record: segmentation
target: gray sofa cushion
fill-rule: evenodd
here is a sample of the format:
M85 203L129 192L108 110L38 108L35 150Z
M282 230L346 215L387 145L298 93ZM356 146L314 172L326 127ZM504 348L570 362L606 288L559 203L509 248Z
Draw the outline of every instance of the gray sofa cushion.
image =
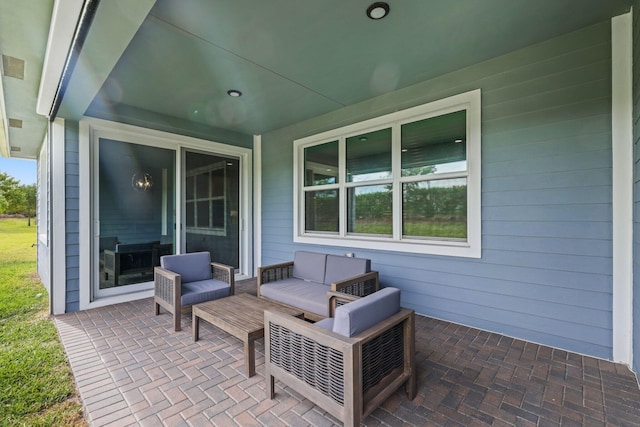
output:
M293 277L322 284L324 283L326 259L327 255L322 253L309 252L305 251L296 251L294 256Z
M210 279L206 280L196 281L186 283L182 283L181 288L182 292L181 297L181 305L183 306L196 304L220 298L226 297L230 295L230 288L229 284L215 279Z
M327 255L326 264L326 271L324 281L325 285L330 285L335 282L353 277L365 273L370 272L370 259L331 255Z
M181 275L181 283L185 283L211 279L211 275L210 256L209 252L196 252L192 253L175 255L165 255L160 258L161 267Z
M357 300L341 306L336 309L334 320L333 331L347 337L354 336L398 312L400 308L400 289L388 287L380 290Z
M326 317L328 318L326 318L314 323L314 325L322 328L329 331L333 331L334 319L335 318Z
M265 297L286 304L299 308L304 311L313 313L327 317L329 314L327 292L331 289L321 283L309 282L301 279L293 278L290 278L264 284L260 288L260 294Z

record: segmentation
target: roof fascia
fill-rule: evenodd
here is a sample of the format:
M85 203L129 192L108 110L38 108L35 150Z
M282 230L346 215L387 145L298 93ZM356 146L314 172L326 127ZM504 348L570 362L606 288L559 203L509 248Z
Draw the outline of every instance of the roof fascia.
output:
M84 8L84 0L56 0L53 9L46 50L36 106L36 112L49 118L62 76L67 58L71 50L76 29Z

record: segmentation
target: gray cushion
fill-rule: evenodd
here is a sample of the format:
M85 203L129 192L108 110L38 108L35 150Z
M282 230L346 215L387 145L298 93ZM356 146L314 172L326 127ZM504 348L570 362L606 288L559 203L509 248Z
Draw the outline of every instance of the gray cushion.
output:
M326 330L333 331L334 319L329 317L314 323L314 325L322 328Z
M181 275L181 282L185 283L211 279L211 275L210 256L209 252L196 252L192 253L175 255L167 255L160 257L161 267Z
M324 282L326 285L330 285L335 282L353 277L370 271L370 259L331 255L327 255L326 264L326 270Z
M325 274L326 254L303 251L296 251L294 256L293 275L294 277L305 280L320 283L324 283Z
M261 295L267 298L299 308L304 311L314 313L325 317L329 316L327 292L331 289L329 287L320 283L310 282L295 278L290 278L264 284L260 288Z
M230 288L229 284L215 279L207 279L209 280L195 281L181 284L182 295L181 293L181 306L191 305L226 297L230 295Z
M357 300L341 306L336 309L333 331L344 336L351 337L365 330L398 312L400 308L400 289L388 287L380 290Z

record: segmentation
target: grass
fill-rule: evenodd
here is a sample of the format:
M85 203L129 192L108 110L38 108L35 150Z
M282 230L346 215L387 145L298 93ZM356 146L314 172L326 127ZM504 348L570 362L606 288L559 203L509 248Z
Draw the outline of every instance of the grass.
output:
M22 425L31 426L86 426L81 407L76 396L71 374L54 325L48 314L48 294L36 274L36 248L31 245L36 242L36 226L27 227L27 219L0 219L0 426Z

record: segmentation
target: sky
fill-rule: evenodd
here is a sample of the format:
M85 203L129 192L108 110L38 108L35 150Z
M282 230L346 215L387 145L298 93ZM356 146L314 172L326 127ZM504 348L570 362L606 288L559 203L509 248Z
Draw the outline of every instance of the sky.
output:
M0 157L0 171L5 173L19 181L23 185L35 184L37 179L37 162L34 160L30 160Z

